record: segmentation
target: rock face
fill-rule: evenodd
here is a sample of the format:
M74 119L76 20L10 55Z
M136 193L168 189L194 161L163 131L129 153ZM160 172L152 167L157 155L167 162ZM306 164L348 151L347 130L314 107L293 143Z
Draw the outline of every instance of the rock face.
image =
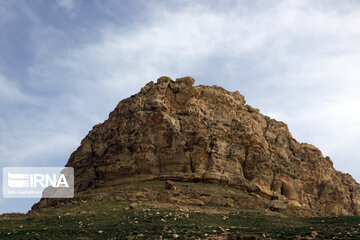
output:
M157 81L148 83L139 93L121 101L105 122L96 125L82 141L80 146L71 156L66 166L75 167L75 191L79 192L92 188L98 188L138 181L157 179L184 181L198 181L229 185L258 195L265 199L276 201L279 207L282 203L316 211L318 215L360 215L360 187L351 176L335 170L330 159L326 157L314 146L296 141L291 135L286 124L262 115L259 110L247 105L243 96L238 92L230 92L218 86L194 86L194 79L190 77L179 78L174 81L167 77L161 77Z

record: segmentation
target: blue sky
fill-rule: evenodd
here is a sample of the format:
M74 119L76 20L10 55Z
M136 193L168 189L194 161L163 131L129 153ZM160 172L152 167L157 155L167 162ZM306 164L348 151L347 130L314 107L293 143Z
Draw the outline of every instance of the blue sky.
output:
M94 125L105 120L120 100L138 92L143 85L164 75L174 78L191 75L195 78L196 84L219 85L229 90L240 90L249 104L260 109L262 113L287 123L293 136L300 142L307 142L319 147L325 156L330 155L336 169L350 173L356 180L360 181L359 153L360 133L360 66L360 2L356 0L328 1L299 0L289 1L186 1L94 1L69 0L47 1L19 1L0 0L0 167L21 166L64 166L70 155L79 145L81 140ZM0 212L26 212L36 199L25 200L0 198Z

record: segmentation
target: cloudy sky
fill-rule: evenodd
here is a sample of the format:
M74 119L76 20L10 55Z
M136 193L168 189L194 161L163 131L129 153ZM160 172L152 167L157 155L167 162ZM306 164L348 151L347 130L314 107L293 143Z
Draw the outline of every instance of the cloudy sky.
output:
M307 142L319 147L325 156L330 156L338 170L350 173L360 182L359 148L360 144L360 27L360 1L354 0L329 1L325 0L247 1L214 1L210 0L198 1L144 1L47 0L19 1L0 0L0 167L21 166L64 166L70 155L79 145L81 140L94 125L105 120L120 100L138 92L143 85L163 75L172 77L193 76L196 84L219 85L229 90L239 90L251 105L260 109L262 113L287 123L293 136L300 142ZM0 198L0 212L26 212L37 199L19 200Z

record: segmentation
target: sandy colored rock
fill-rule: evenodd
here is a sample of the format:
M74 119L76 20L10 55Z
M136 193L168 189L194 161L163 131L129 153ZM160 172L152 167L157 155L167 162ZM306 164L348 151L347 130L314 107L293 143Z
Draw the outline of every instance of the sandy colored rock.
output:
M278 200L275 200L271 201L270 209L274 211L283 211L287 209L285 208L287 208L285 204Z
M136 203L132 203L129 205L129 209L133 209L134 210L138 208L138 204Z
M360 187L351 176L335 170L329 157L324 157L319 149L309 144L297 142L290 133L286 124L262 115L259 110L246 104L244 97L238 92L230 92L218 86L194 86L194 79L190 77L179 78L174 81L167 77L160 77L156 83L151 82L142 88L140 92L120 102L104 123L95 125L71 156L66 166L75 168L75 185L76 193L93 188L99 188L126 183L157 179L184 181L197 181L230 185L269 200L273 199L285 204L300 208L311 209L321 215L360 215ZM49 203L43 198L35 207L43 207Z
M165 189L170 190L176 190L176 184L173 182L169 180L168 179L165 183Z

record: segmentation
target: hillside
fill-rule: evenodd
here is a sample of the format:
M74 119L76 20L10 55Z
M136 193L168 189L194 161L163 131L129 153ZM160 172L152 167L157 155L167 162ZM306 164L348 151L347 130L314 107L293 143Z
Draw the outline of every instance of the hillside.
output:
M35 211L31 211L27 214L5 214L0 216L0 239L145 239L190 239L235 240L278 239L360 239L360 217L302 217L286 214L286 209L268 209L262 199L231 187L203 183L175 182L177 190L166 190L164 181L149 181L126 184L89 191L83 191L74 201L54 207L45 208ZM238 205L237 201L245 203L247 207ZM253 206L259 206L263 205L254 211ZM235 200L233 205L230 199Z
M87 190L104 188L120 184L159 179L220 184L233 187L260 198L269 206L278 206L295 209L292 213L305 216L325 216L358 215L360 203L360 187L351 176L335 170L329 157L324 157L317 148L309 144L297 142L290 133L286 124L262 115L259 110L247 105L243 96L238 92L230 92L218 86L194 86L194 79L190 77L180 78L174 81L167 77L160 77L156 83L150 82L138 93L120 102L104 123L97 124L82 141L80 146L71 156L66 166L74 167L76 196ZM37 209L60 204L63 200L43 199L32 208Z

